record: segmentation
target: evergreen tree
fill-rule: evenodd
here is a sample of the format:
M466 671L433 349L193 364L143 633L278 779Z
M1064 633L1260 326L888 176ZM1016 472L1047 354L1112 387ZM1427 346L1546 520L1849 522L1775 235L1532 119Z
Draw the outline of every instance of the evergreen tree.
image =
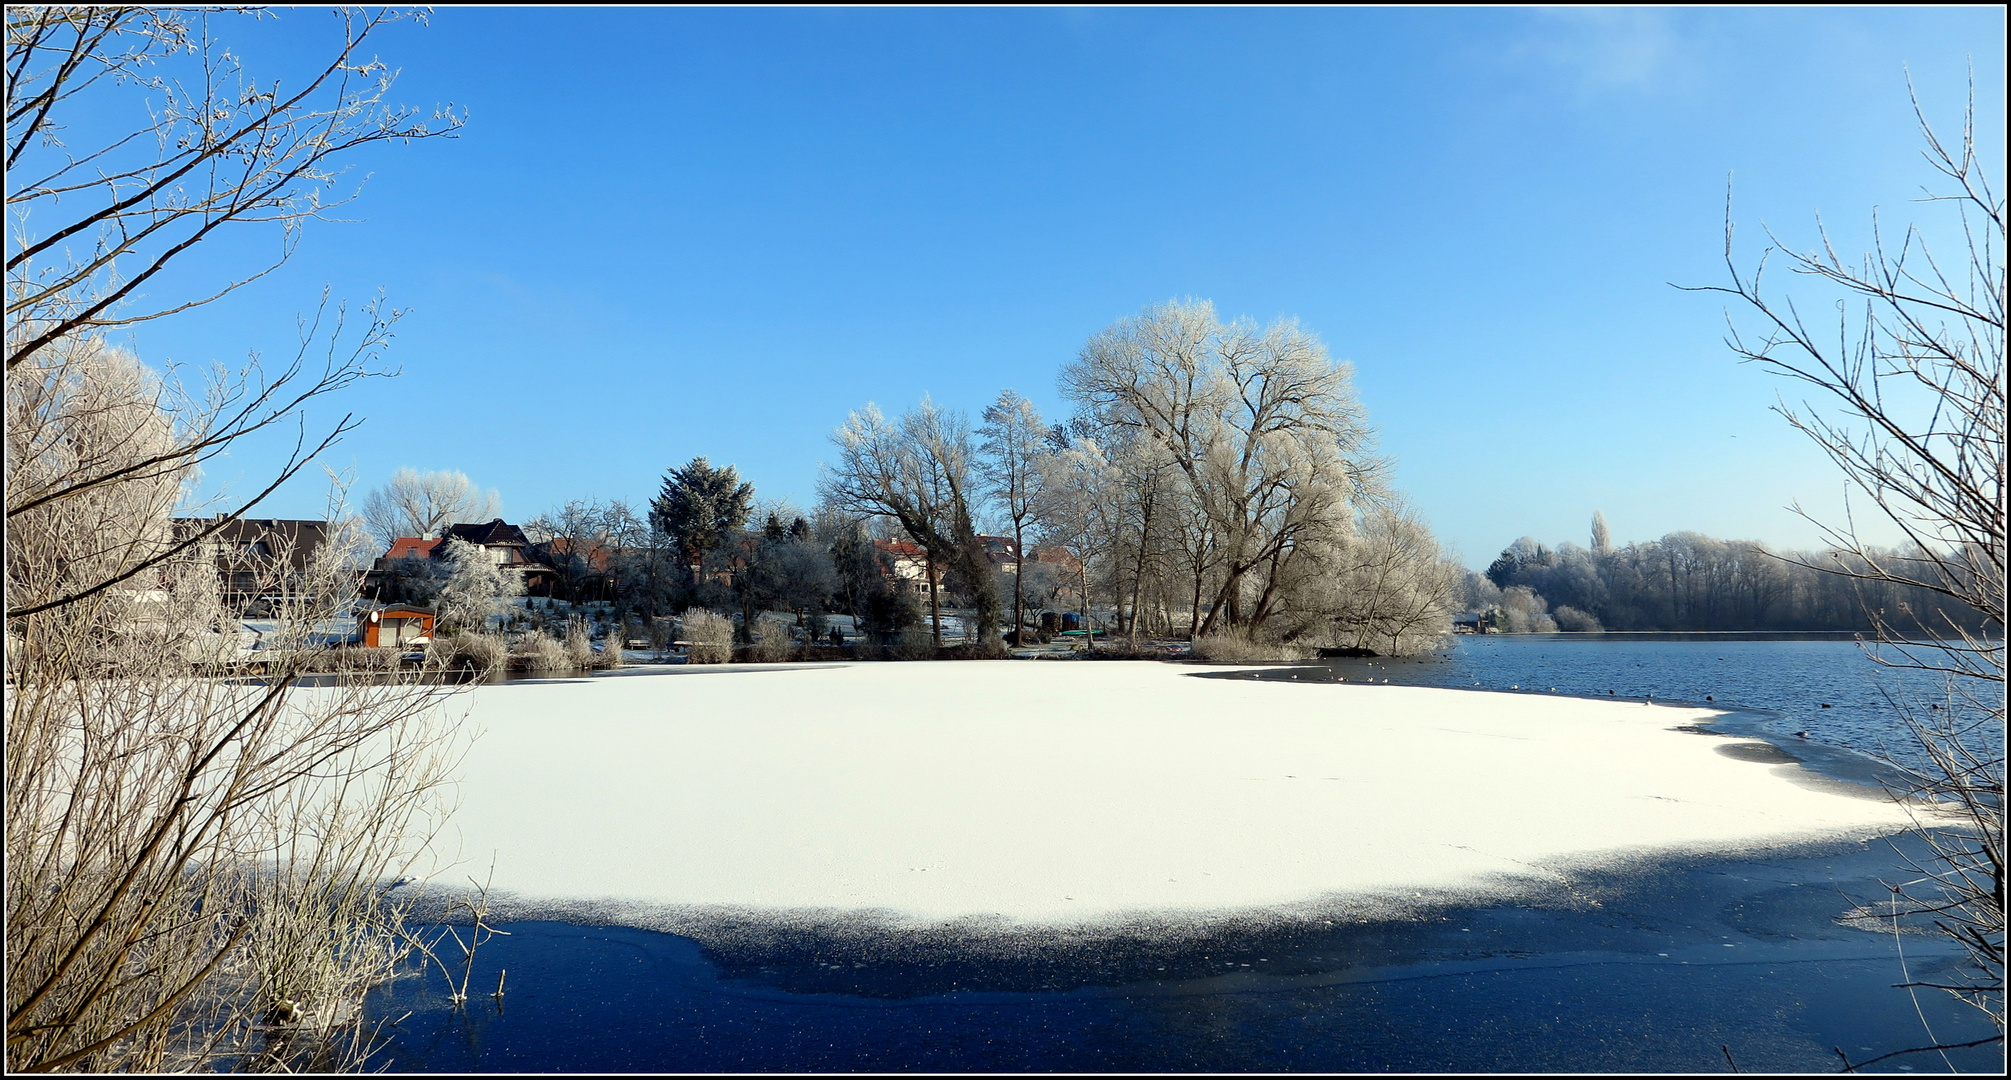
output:
M670 539L685 566L696 568L710 551L716 549L745 524L750 513L753 491L751 483L741 483L733 466L715 469L704 456L697 456L683 468L670 471L664 479L662 493L652 502L650 525Z

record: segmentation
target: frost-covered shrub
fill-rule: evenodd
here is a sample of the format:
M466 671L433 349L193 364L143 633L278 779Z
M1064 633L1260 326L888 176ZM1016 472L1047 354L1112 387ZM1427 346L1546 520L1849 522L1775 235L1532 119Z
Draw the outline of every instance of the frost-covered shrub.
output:
M1292 644L1255 640L1241 628L1230 628L1196 638L1192 643L1192 654L1195 658L1207 661L1245 663L1291 661L1308 658L1305 650Z
M434 666L448 668L470 668L484 674L502 670L508 650L501 639L490 635L474 633L456 633L436 636L426 650L428 663Z
M1497 624L1504 633L1555 633L1558 625L1547 611L1548 605L1542 596L1526 586L1513 586L1503 590Z
M347 646L329 650L327 656L327 666L329 670L345 672L354 671L359 672L392 670L397 666L401 649L385 647L375 648L357 646Z
M1579 632L1596 633L1603 632L1603 627L1595 616L1574 607L1564 605L1557 608L1552 614L1555 624L1559 630L1566 632Z
M731 620L725 616L707 609L694 608L685 610L682 617L683 639L689 642L688 662L696 664L725 663L731 660L733 629Z
M604 644L601 658L602 666L613 668L623 667L624 659L623 651L627 644L629 629L627 617L613 618L606 626L604 632Z
M571 670L576 667L564 644L544 633L538 633L519 643L515 655L527 659L526 667L532 671L552 671Z
M790 625L778 620L762 619L758 624L759 632L750 649L750 657L757 662L782 662L796 658L798 650L792 638Z
M564 648L569 666L575 669L587 669L595 666L596 656L592 649L587 620L577 615L567 619L567 630Z

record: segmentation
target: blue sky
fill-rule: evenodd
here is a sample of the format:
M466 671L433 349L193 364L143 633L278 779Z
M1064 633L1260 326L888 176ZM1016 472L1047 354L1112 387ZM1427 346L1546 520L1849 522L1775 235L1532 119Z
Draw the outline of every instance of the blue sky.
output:
M1759 253L1761 223L1807 247L1818 211L1846 251L1863 249L1873 206L1890 221L1933 217L1911 201L1929 179L1905 92L1907 69L1939 127L1958 127L1970 65L1992 178L2003 180L2004 20L1999 9L1118 9L449 9L385 32L375 51L401 73L392 97L416 105L453 101L470 116L460 139L370 149L355 161L368 183L339 223L315 223L286 268L214 305L136 330L130 344L152 364L289 353L296 319L322 291L409 308L388 358L403 375L365 384L314 410L321 424L348 410L368 419L326 459L367 491L400 466L466 471L520 520L573 496L650 498L666 468L702 453L807 508L833 427L869 399L895 413L923 396L975 413L1008 386L1060 417L1053 376L1091 333L1153 302L1205 296L1226 315L1296 316L1347 361L1401 486L1471 566L1521 535L1583 543L1595 507L1624 543L1684 529L1807 547L1819 534L1784 508L1839 514L1841 480L1769 407L1784 383L1736 363L1723 344L1724 300L1669 285L1723 283L1722 228L1729 175L1744 263ZM326 13L298 11L259 23L219 23L255 73L298 74L335 32ZM213 242L161 296L268 252L270 236L247 233ZM245 492L274 465L263 441L215 464L207 479ZM285 488L260 515L318 516L325 477Z

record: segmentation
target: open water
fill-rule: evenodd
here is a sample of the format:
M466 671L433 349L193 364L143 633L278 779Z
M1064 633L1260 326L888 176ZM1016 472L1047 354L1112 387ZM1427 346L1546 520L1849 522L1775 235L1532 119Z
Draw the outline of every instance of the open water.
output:
M388 1039L375 1064L393 1071L1020 1071L1665 1072L1824 1071L1927 1043L1985 1039L1994 1030L1977 1012L1938 992L1894 989L1894 983L1949 973L1958 959L1946 940L1920 925L1838 923L1840 913L1884 898L1905 838L1620 866L1578 876L1548 900L1449 908L1358 925L1233 923L1176 941L1076 941L1030 934L1017 948L969 950L953 940L823 939L805 932L739 933L728 944L622 927L519 921L477 952L468 1005L450 1006L440 974L419 972L374 991L366 1011ZM1780 744L1810 767L1864 784L1895 778L1864 754L1916 760L1896 702L1961 710L1935 675L1879 667L1851 640L1815 635L1561 635L1461 638L1450 652L1421 661L1343 660L1235 675L1663 700L1743 708L1718 726ZM1868 1071L1999 1072L2002 1043L1884 1059ZM2001 753L2003 730L1973 727L1968 737ZM507 968L506 995L486 997Z
M1931 724L1947 719L1978 749L2002 744L2003 732L1986 727L1987 717L1967 699L1983 690L1975 682L1903 665L1905 658L1888 647L1870 651L1849 634L1616 633L1460 636L1452 650L1417 659L1347 659L1239 673L1239 677L1382 683L1661 701L1742 710L1721 730L1850 750L1872 759L1917 767L1923 761L1904 715L1909 712ZM1832 764L1848 769L1847 758L1829 754L1819 768ZM1921 660L1932 654L1914 650Z

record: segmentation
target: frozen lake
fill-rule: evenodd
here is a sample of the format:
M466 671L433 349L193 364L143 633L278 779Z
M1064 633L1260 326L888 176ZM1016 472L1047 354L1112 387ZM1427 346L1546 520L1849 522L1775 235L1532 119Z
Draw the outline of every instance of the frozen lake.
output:
M1716 1070L1728 1046L1745 1069L1812 1070L1921 1042L1919 1018L1899 982L1893 937L1836 925L1846 895L1873 898L1899 816L1887 803L1841 793L1780 756L1723 750L1761 744L1670 730L1708 717L1704 710L1620 702L1624 694L1720 698L1773 709L1728 723L1836 775L1866 774L1863 759L1780 734L1810 717L1841 720L1858 659L1848 642L1816 642L1789 666L1778 643L1476 640L1437 665L1347 661L1317 670L1389 686L1328 686L1277 668L1255 685L1152 664L902 664L785 672L688 672L482 688L473 715L488 730L472 758L461 822L474 863L495 862L514 936L485 945L475 982L510 968L508 1007L446 1011L426 980L405 980L380 994L373 1009L419 1010L394 1032L393 1070L1271 1069L1394 1070ZM1441 689L1476 672L1545 692L1478 696ZM1943 1037L1974 1025L1961 1009L1929 994L1920 1002ZM1950 959L1936 937L1908 937L1915 976ZM1989 1046L1954 1062L1996 1061Z
M440 846L481 867L495 859L495 887L533 910L682 930L737 911L842 912L898 923L1099 923L1139 918L1211 918L1258 909L1381 906L1434 892L1512 891L1591 861L1674 852L1743 850L1799 840L1886 835L1908 820L1890 801L1825 785L1765 744L1694 734L1713 710L1561 696L1204 677L1221 671L1171 664L997 661L680 669L673 673L488 685L473 690L469 721L484 730L462 765L462 804Z

